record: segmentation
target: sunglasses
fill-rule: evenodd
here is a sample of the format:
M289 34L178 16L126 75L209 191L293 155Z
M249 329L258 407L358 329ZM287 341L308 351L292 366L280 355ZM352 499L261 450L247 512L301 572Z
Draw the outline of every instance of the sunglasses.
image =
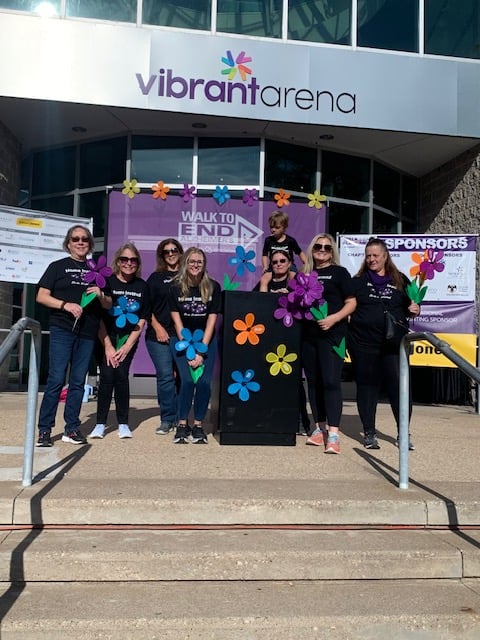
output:
M176 248L165 249L162 251L162 255L166 255L179 253L179 249L175 247Z
M136 257L134 257L120 256L118 259L120 263L125 264L126 264L129 262L135 265L138 265L139 263L139 259Z
M82 242L85 243L89 243L89 238L86 236L71 236L70 240L74 243Z
M317 243L313 245L313 252L321 251L325 251L328 252L332 251L332 245L330 244L321 244Z
M285 258L281 258L283 259L273 260L272 261L272 265L280 264L284 264L288 262L289 261Z
M201 266L205 263L201 260L189 260L188 263L189 266Z

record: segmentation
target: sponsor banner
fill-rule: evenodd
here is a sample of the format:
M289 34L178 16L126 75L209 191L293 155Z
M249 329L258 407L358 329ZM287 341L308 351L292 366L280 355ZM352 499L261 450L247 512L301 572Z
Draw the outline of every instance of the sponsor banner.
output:
M456 368L457 365L447 358L427 341L419 341L413 343L410 358L410 364L416 366L427 366ZM476 367L477 359L477 339L475 335L469 334L459 334L437 333L436 336L448 343L451 348L471 364Z
M66 255L62 247L63 241L68 230L73 224L79 224L93 230L92 219L75 217L11 207L0 206L0 281L36 284L48 265L53 261L61 258Z
M251 291L262 275L261 261L263 245L266 236L270 235L269 216L277 209L274 202L255 201L251 207L241 200L231 199L220 206L212 196L199 196L187 203L177 195L168 196L165 201L153 199L151 194L141 193L130 199L119 192L111 192L109 200L108 237L107 255L110 260L117 248L127 241L133 241L142 254L142 274L145 279L156 269L156 247L161 240L170 237L177 238L185 249L195 245L207 253L208 273L223 286L225 274L233 282L239 284L238 290ZM304 252L314 235L325 231L326 207L319 210L309 207L307 201L303 203L292 203L281 210L290 217L287 233L295 238ZM235 265L229 264L229 258L235 257L236 246L242 246L246 251L253 250L256 256L250 261L256 268L255 273L245 268L242 277L237 274ZM141 374L154 372L142 339L132 366L132 372ZM296 265L299 270L302 264L296 256Z

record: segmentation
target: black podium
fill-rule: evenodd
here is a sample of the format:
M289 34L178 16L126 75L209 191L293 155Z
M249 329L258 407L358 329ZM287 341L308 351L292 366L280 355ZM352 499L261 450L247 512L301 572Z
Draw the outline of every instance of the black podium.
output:
M295 445L299 418L300 352L300 327L298 321L290 328L285 327L282 321L274 318L274 312L278 305L278 294L251 292L225 291L224 295L223 340L220 383L219 418L220 445ZM253 325L264 325L264 333L257 333L259 344L252 344L247 335L250 331L238 329L243 324L248 327L252 318L253 313L254 319ZM273 370L280 368L284 351L292 372L286 373L281 370L276 375L272 375L272 365L277 364ZM254 332L251 327L250 335L255 343ZM292 361L294 353L297 357Z

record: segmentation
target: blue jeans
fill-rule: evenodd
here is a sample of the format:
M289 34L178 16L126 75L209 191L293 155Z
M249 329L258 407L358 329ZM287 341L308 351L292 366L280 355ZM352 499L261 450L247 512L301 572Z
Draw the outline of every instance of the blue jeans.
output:
M173 424L177 422L177 406L176 387L174 375L174 363L171 350L168 343L161 343L151 340L146 340L146 347L156 371L157 387L157 396L162 422Z
M38 425L39 431L50 431L54 427L60 394L64 385L67 369L70 363L69 386L64 411L65 433L78 430L80 423L79 416L83 398L85 381L94 347L94 340L80 337L71 331L53 326L50 329L49 360L49 373L42 403L40 408Z
M187 420L193 401L194 416L194 420L198 422L202 422L206 415L211 394L211 383L212 379L217 347L217 342L215 336L210 342L204 362L204 372L196 384L193 381L190 372L190 368L187 361L185 351L179 352L175 351L175 345L179 340L176 338L170 338L170 347L177 366L180 380L180 385L178 395L178 416L179 420L183 421Z

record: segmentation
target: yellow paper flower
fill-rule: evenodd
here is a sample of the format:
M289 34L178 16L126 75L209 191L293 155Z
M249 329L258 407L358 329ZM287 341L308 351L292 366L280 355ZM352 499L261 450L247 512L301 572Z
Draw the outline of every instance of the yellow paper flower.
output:
M238 319L234 320L233 327L240 332L237 335L235 339L237 344L242 345L248 342L253 345L257 345L259 342L259 335L263 334L265 330L265 326L262 324L255 324L255 315L252 313L247 313L244 320Z
M297 360L298 355L294 353L286 354L286 344L279 344L276 352L269 352L266 356L266 362L272 363L269 371L272 376L276 376L281 372L287 375L291 374L293 369L289 363Z
M319 190L315 190L312 194L308 194L307 197L309 201L308 204L309 207L314 207L317 209L321 209L323 205L323 204L327 199L326 195L321 195Z
M122 194L127 195L130 199L134 198L136 194L140 193L140 189L137 185L137 180L135 179L130 180L132 181L126 180L123 181L124 187L124 189L122 189Z
M152 197L155 199L161 198L162 200L166 200L167 196L167 194L170 190L170 188L164 184L163 180L159 180L156 184L151 186L151 190L153 191Z
M273 195L277 203L277 205L280 209L283 206L287 206L290 204L289 199L291 197L291 193L287 192L282 188L280 188L278 194Z

